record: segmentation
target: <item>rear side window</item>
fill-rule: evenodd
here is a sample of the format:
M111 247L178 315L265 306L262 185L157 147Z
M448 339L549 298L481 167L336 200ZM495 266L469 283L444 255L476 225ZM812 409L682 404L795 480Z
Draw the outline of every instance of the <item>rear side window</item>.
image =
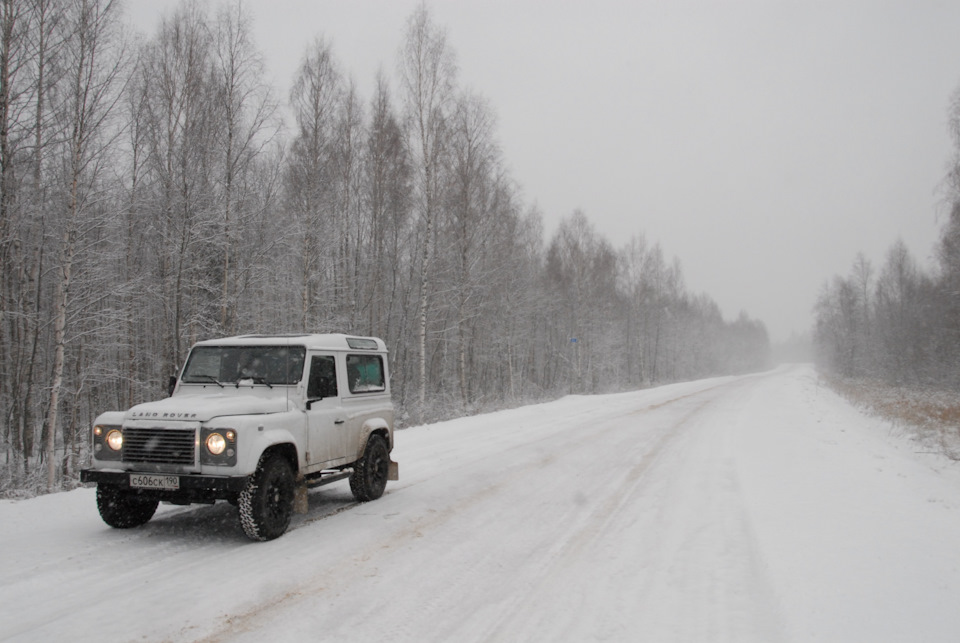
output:
M360 393L381 392L385 391L385 381L382 356L376 355L348 355L346 359L348 386L351 393Z

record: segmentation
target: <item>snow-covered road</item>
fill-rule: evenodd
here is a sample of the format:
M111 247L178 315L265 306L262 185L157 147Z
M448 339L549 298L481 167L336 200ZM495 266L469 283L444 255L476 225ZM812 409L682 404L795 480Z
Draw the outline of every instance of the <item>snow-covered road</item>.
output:
M291 532L268 544L247 542L231 506L162 507L153 521L134 531L110 530L98 518L92 488L18 502L0 501L0 641L366 641L384 639L403 641L957 641L960 629L960 466L893 435L885 423L863 416L819 384L811 367L797 365L758 375L698 381L619 395L568 397L556 402L399 431L395 453L402 475L379 501L355 505L345 482L310 492L310 513L296 518Z

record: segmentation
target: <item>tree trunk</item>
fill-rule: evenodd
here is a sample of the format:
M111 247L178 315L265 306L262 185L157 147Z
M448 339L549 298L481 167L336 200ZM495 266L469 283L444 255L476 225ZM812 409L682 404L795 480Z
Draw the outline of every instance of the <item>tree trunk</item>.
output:
M47 468L47 492L55 491L57 469L56 452L56 429L58 425L59 398L63 384L63 375L65 359L65 342L67 309L74 251L73 213L71 214L62 241L62 255L54 301L54 357L49 409L45 431L46 439L44 450ZM74 180L71 196L70 212L76 213L76 180Z

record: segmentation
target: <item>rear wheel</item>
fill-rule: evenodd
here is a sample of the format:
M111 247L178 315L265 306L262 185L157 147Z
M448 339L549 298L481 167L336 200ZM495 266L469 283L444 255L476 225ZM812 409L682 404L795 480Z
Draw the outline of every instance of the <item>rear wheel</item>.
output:
M377 499L383 494L389 474L389 453L385 439L379 434L370 435L363 456L355 465L354 470L349 480L352 493L357 500L363 502Z
M131 528L141 526L150 520L158 507L159 500L142 494L136 490L126 489L111 485L98 484L96 497L99 512L105 523L115 528Z
M253 540L263 541L275 539L285 532L291 520L295 488L295 478L293 470L288 460L278 453L263 455L256 471L238 498L238 507L241 524L246 535Z

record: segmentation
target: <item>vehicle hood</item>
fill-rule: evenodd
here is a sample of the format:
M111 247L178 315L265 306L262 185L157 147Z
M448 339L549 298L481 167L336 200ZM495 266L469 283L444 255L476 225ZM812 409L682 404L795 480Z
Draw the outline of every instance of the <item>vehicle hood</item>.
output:
M286 396L266 397L242 394L236 395L207 394L181 395L157 401L136 405L126 412L125 420L142 420L159 419L163 420L203 422L216 417L246 415L258 415L283 412L290 408Z

